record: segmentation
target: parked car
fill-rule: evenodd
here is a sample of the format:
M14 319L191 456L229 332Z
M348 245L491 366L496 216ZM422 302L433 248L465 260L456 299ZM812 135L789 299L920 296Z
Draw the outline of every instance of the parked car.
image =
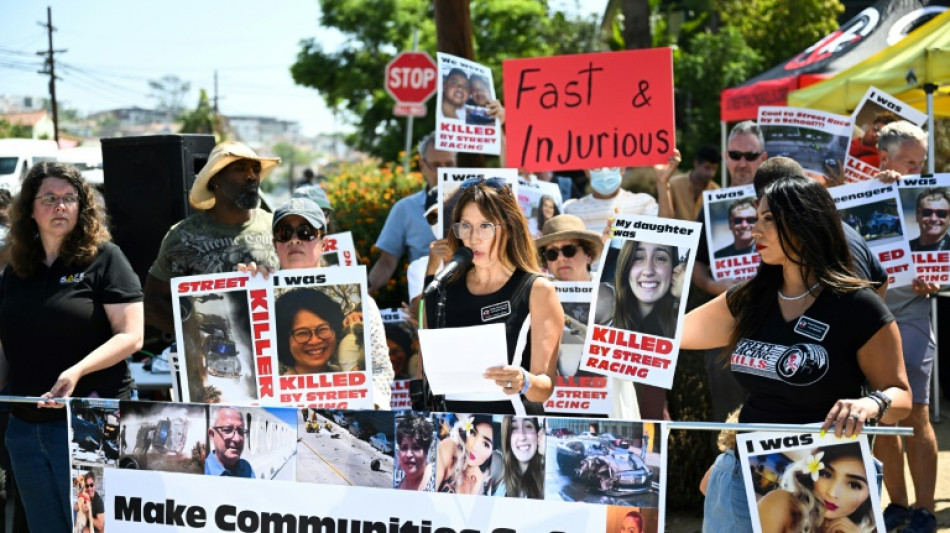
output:
M565 428L556 428L551 430L549 434L554 437L558 438L562 438L574 436L574 432L569 429Z
M579 436L581 438L585 438L596 439L598 438L596 433L589 431L584 431L586 432L582 432Z
M875 211L869 220L864 226L865 230L865 235L878 235L898 231L901 227L897 216L886 213Z
M613 434L609 433L602 433L599 437L600 440L605 443L614 448L621 448L626 449L630 448L631 443L626 439L618 437Z
M0 188L9 189L12 195L18 193L23 179L32 167L43 161L56 161L59 153L58 147L55 141L51 140L19 139L0 139Z
M626 450L615 449L608 453L605 445L598 441L583 439L572 439L558 445L556 456L560 470L573 480L585 484L588 488L602 492L610 497L624 497L652 490L652 482L653 472L640 457Z
M330 413L333 421L335 423L339 426L344 428L348 426L350 421L350 418L344 415L342 411L333 411Z
M385 454L392 454L393 450L393 446L391 442L385 434L380 432L370 437L369 441L370 445Z

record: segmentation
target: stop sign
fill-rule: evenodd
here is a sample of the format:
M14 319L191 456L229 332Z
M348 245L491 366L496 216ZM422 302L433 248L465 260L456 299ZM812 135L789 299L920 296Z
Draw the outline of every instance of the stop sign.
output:
M425 103L437 89L437 71L436 64L427 52L403 52L387 64L385 71L386 78L385 87L387 91L398 103Z

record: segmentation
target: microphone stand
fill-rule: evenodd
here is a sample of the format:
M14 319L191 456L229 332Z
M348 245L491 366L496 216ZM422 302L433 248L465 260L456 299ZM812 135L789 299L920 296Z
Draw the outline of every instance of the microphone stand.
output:
M433 395L430 390L427 378L423 374L423 391L426 404L427 410L431 412L442 412L446 410L444 396L440 395ZM447 290L441 286L438 288L439 294L436 307L435 318L435 329L441 329L445 327L445 306L447 298Z

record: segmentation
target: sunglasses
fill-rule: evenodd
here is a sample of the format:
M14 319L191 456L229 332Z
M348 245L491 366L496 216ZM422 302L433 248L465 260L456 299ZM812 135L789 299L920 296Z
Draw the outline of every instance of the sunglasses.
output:
M750 225L754 225L757 221L759 217L732 217L732 225L739 225L744 223Z
M322 236L320 232L307 224L302 224L294 228L288 225L284 225L274 228L274 240L280 243L284 243L289 241L295 236L301 241L311 241Z
M940 209L922 208L920 211L922 217L930 217L935 215L939 218L946 218L950 214L950 210L944 209Z
M745 152L730 150L726 152L731 160L738 161L743 158L747 161L750 162L754 161L760 157L763 152Z
M462 190L482 184L487 186L496 190L502 190L507 187L507 183L504 178L496 177L486 179L482 177L472 177L474 178L469 178L462 182L460 189Z
M543 255L546 260L550 262L556 261L562 252L565 258L571 258L575 256L578 249L578 246L574 244L567 244L560 248L550 247L546 248L543 252Z

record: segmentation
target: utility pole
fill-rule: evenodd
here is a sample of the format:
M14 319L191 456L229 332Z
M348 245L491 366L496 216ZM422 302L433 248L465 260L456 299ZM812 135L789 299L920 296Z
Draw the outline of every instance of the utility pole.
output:
M47 28L48 36L48 47L47 51L38 51L37 55L46 56L46 68L38 73L43 74L47 74L50 76L49 87L54 126L54 140L59 144L59 134L58 107L56 98L55 85L56 78L55 71L55 63L54 54L67 52L64 50L54 50L53 45L52 32L56 29L52 26L51 11L51 7L47 7L47 23L38 22L39 25Z
M218 102L218 72L215 68L214 75L214 88L213 107L214 115L218 115L219 111Z

